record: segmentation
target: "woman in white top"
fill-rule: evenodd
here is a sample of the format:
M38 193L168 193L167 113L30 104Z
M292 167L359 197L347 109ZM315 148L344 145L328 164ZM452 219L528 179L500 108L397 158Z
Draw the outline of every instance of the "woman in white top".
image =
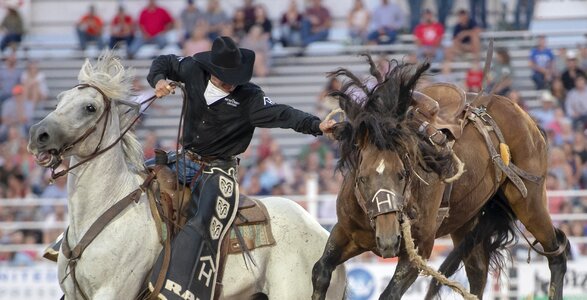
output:
M365 42L368 31L368 27L370 22L370 16L369 12L365 7L362 0L356 0L353 7L349 13L347 21L348 23L349 31L353 44L362 44Z
M33 60L28 60L26 70L22 74L20 80L24 88L25 98L33 102L35 105L48 97L48 92L49 92L46 81L45 76L38 68L38 62Z

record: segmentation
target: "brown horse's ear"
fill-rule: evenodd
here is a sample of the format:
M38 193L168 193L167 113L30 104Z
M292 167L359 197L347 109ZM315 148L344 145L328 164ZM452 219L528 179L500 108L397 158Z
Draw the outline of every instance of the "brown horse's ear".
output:
M333 135L335 139L336 140L341 141L350 139L352 136L352 126L349 122L343 121L345 122L340 122L335 124L333 127Z

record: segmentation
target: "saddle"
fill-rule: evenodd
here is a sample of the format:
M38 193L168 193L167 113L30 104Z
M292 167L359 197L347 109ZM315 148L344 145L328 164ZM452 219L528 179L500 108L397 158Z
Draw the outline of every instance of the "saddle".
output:
M264 205L259 201L244 195L239 195L239 203L236 217L228 233L221 242L216 292L213 299L219 299L223 286L222 281L224 270L228 255L242 253L246 263L247 259L246 254L251 262L255 264L254 260L248 252L256 248L275 245L275 240L272 234L269 215ZM191 196L191 188L183 186L179 193L177 187L177 175L165 164L158 163L151 172L155 172L154 189L158 190L159 202L162 209L152 208L153 215L160 228L168 227L171 240L176 236L187 221L187 209ZM159 230L159 236L164 239L163 230ZM149 202L153 204L154 200Z
M464 90L453 84L447 83L436 83L413 92L414 105L413 106L416 113L416 117L422 121L421 131L425 131L431 139L438 144L444 144L447 137L442 134L444 132L450 133L450 137L454 140L459 138L462 134L464 123L464 115L467 99L467 95Z
M183 187L178 194L176 175L171 169L164 165L158 165L152 170L156 173L154 182L156 183L162 209L162 215L155 218L161 220L161 218L172 221L170 230L172 239L180 230L187 221L187 216L186 212L191 196L191 192L189 187ZM239 195L239 203L237 215L232 225L233 231L237 227L242 227L248 225L269 224L269 216L267 211L263 204L257 200L244 195ZM241 251L241 246L235 241L231 241L230 253L237 253ZM251 242L247 242L247 250L251 250L260 245ZM247 237L244 237L246 243ZM234 245L238 246L235 249Z

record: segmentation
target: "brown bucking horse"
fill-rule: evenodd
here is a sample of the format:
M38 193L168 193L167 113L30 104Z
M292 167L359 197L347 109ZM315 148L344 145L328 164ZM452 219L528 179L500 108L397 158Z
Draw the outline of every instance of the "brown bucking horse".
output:
M544 249L531 248L547 256L551 273L549 299L561 299L568 252L568 242L564 233L554 227L547 209L547 199L544 179L547 173L547 145L544 135L527 113L509 99L495 95L473 96L465 105L466 93L446 84L414 91L419 79L430 64L414 65L392 61L389 72L381 75L368 56L371 73L379 83L371 89L349 71L342 68L330 75L349 78L341 91L334 93L347 117L347 121L338 123L333 136L340 141L341 155L338 168L345 176L337 201L338 222L333 228L322 257L313 268L313 299L324 299L332 271L336 266L361 253L369 251L385 258L399 256L395 274L379 299L400 299L419 274L418 268L410 263L401 234L401 225L407 218L412 222L411 231L419 254L426 259L430 256L435 238L450 234L455 248L440 269L449 277L463 260L472 293L482 298L490 263L499 260L498 252L513 240L514 221L519 219ZM427 297L432 297L439 287L433 283ZM448 207L448 215L438 218L442 206ZM459 168L464 162L464 173L458 178ZM450 93L459 100L447 99L445 93ZM437 124L454 125L441 127Z

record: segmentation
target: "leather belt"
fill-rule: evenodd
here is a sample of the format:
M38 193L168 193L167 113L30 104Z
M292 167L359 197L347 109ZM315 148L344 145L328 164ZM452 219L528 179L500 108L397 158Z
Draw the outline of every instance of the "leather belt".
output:
M188 158L193 161L197 163L202 164L202 163L210 166L224 164L229 163L233 163L237 164L238 162L237 158L233 156L226 157L214 156L202 156L190 150L186 150L185 153Z

